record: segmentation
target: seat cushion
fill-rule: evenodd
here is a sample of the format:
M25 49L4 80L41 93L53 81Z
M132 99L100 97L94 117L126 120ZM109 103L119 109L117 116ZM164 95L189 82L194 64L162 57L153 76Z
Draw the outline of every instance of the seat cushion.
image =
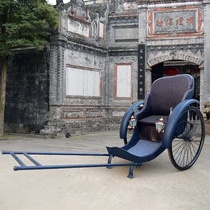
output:
M153 115L142 119L138 122L140 122L140 124L151 125L155 125L156 121L157 123L161 117L163 118L163 122L166 123L167 122L168 116L157 115Z

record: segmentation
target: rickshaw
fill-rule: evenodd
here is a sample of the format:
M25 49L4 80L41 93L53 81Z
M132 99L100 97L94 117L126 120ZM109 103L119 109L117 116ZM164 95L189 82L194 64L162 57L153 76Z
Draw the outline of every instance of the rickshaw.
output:
M181 74L173 76L168 76L157 79L152 85L150 93L147 96L144 101L139 101L128 108L123 117L120 126L120 138L124 140L124 146L120 147L107 147L107 154L89 153L73 153L51 152L33 152L3 151L2 154L11 154L19 164L19 166L15 166L14 170L56 169L67 168L105 167L110 168L113 166L130 166L128 176L129 178L133 178L133 171L134 167L139 166L154 159L162 153L163 151L168 150L169 157L173 166L179 170L186 170L193 166L200 154L205 141L205 125L204 118L199 108L199 100L193 99L194 89L194 80L192 76L187 74ZM51 165L43 165L34 159L33 155L68 155L91 156L107 156L109 160L105 164ZM128 163L111 163L114 157L122 158L128 161ZM21 159L19 155L23 155L29 159L34 165L26 165ZM132 136L128 137L129 130L132 130Z

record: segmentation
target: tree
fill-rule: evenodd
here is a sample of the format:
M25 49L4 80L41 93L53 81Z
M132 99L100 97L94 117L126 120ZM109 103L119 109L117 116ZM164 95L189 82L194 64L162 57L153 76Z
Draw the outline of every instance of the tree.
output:
M0 68L1 72L0 95L0 136L3 136L5 103L6 93L7 67L8 58L15 50L25 48L31 48L39 50L44 49L42 48L48 44L48 38L57 25L58 23L58 13L56 9L52 6L47 3L46 0L0 0L0 17L1 15L0 24Z

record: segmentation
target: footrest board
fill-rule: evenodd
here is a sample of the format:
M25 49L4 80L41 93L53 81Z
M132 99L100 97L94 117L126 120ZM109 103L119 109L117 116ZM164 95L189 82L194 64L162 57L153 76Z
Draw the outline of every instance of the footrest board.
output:
M108 153L114 157L114 156L134 162L141 163L149 161L153 159L163 152L164 150L165 149L161 147L161 143L159 142L155 142L147 140L144 140L140 139L135 145L126 150L125 148L113 147L107 147Z
M130 154L142 157L145 156L147 156L153 153L160 147L160 143L159 142L155 142L146 140L139 140L136 145L127 150Z

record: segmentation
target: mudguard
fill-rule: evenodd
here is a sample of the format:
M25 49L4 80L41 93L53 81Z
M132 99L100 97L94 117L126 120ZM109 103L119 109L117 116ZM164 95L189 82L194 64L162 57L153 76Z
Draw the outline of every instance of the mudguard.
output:
M172 143L175 127L176 125L182 112L189 106L195 104L199 104L199 101L198 101L194 99L186 99L179 103L173 110L169 117L164 129L164 134L162 140L162 147L165 148L169 148L171 145L171 141Z

